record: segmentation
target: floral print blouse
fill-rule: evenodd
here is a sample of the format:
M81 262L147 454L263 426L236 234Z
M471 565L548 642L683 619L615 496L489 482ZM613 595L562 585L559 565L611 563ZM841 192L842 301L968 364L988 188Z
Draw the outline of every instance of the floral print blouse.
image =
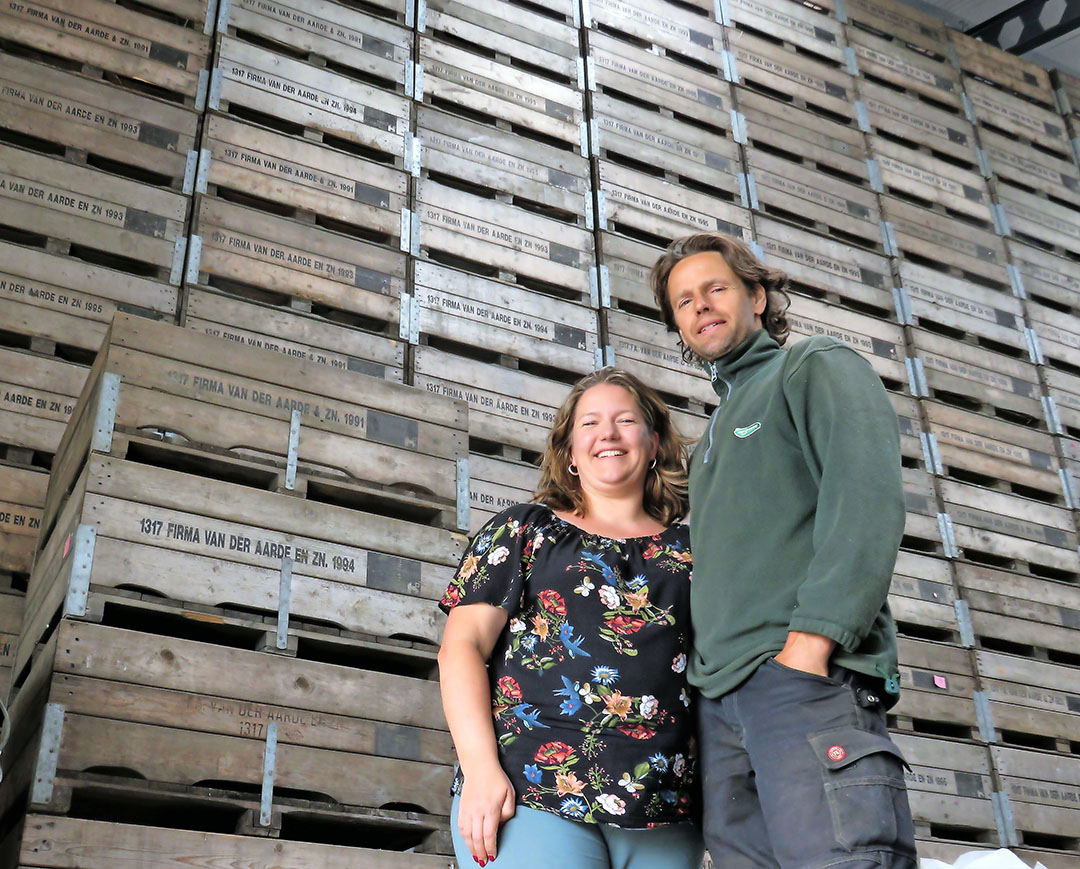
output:
M482 602L507 609L510 618L492 653L489 668L495 726L503 769L513 783L519 804L580 821L638 828L687 820L693 812L694 757L691 699L685 672L689 641L689 586L692 568L688 526L679 524L651 537L613 539L587 533L557 517L547 506L522 503L498 514L474 537L439 605L446 613L455 606Z

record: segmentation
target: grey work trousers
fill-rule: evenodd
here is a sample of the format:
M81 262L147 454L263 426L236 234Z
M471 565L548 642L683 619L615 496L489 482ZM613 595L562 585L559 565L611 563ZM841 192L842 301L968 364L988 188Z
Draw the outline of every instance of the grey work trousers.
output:
M884 708L874 681L835 666L829 678L799 671L769 659L736 689L716 699L698 698L700 766L704 796L704 836L716 869L825 869L916 869L913 825L907 798L902 756L887 733Z

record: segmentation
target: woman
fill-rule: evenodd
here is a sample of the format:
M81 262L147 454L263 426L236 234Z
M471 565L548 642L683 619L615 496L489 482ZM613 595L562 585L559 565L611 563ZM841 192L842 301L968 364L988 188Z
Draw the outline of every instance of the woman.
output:
M439 658L444 709L460 760L452 812L452 830L459 866L498 860L498 866L573 869L697 869L702 857L701 836L694 822L692 719L685 675L691 564L688 528L675 522L687 512L684 445L660 396L628 373L607 367L578 381L559 410L543 458L536 503L513 506L493 518L474 538L440 605L449 614Z

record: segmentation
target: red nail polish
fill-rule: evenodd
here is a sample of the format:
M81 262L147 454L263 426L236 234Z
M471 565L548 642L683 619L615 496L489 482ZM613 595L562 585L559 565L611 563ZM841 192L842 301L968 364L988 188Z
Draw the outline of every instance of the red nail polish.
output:
M488 855L488 861L491 862L495 860L495 856L493 855Z
M482 869L486 866L487 861L482 859L483 860L479 860L479 864L481 868Z

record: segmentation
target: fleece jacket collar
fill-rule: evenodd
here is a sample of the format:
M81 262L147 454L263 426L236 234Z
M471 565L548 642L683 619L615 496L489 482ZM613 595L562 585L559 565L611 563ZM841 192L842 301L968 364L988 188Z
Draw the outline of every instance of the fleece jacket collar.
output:
M731 351L718 359L705 362L704 367L710 377L713 389L724 403L730 397L732 389L750 376L761 366L783 352L775 341L763 327L753 332L739 345Z

